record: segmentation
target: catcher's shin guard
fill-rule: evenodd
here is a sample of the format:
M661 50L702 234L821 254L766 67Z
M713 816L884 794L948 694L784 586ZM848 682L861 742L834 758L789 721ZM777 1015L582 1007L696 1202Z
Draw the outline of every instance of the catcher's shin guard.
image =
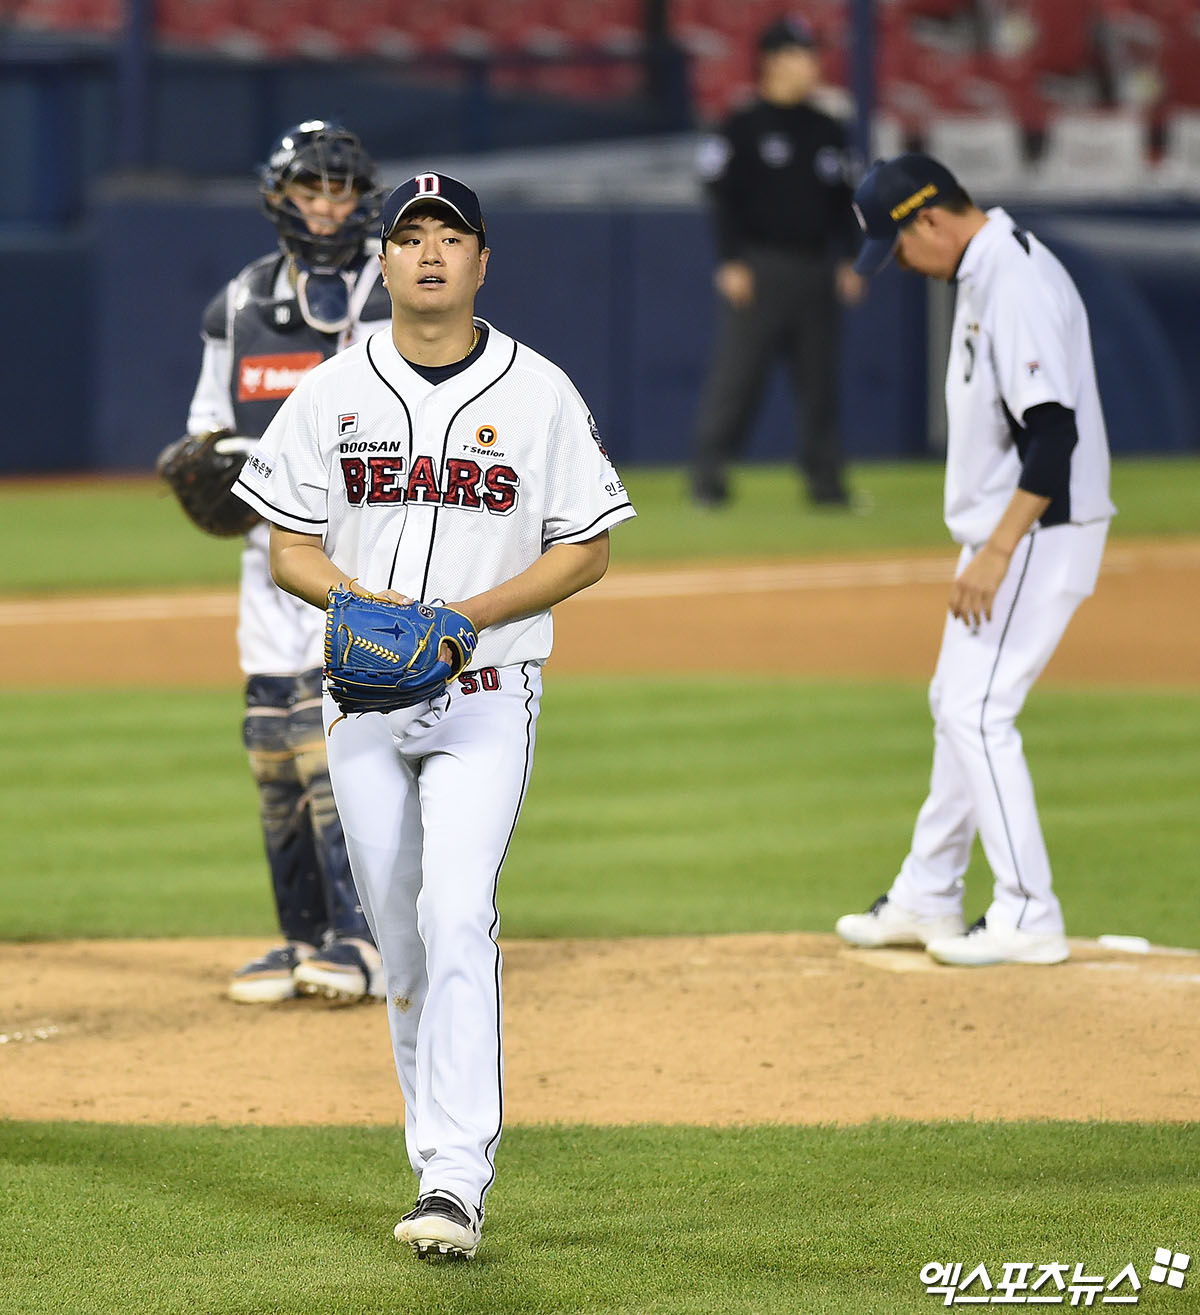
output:
M243 738L258 791L261 825L280 929L288 940L319 945L329 925L307 794L288 743L288 696L294 685L291 677L253 676L247 683Z
M264 834L281 928L290 937L319 944L322 934L373 941L355 888L328 771L321 717L321 673L318 667L294 677L253 677L248 685L247 744L260 794Z

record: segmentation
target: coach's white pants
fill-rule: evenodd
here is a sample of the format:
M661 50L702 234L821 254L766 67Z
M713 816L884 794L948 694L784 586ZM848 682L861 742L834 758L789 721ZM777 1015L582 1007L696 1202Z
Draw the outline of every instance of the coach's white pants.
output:
M404 1101L407 1151L422 1193L445 1189L480 1211L494 1175L494 1153L501 1134L503 1069L498 880L529 780L541 691L541 667L529 663L498 669L499 689L452 684L449 695L404 711L347 718L334 724L327 740L330 772L357 890L383 960L388 990L388 1014L396 1066ZM327 695L324 712L327 729L339 714Z
M1062 933L1064 917L1052 889L1051 870L1016 719L1032 686L1051 657L1079 603L1094 591L1107 531L1107 521L1081 526L1068 525L1035 530L1020 542L993 606L992 619L974 629L948 615L930 694L935 741L930 790L918 816L909 853L888 895L896 904L924 916L943 916L962 912L963 882L976 832L994 876L993 901L987 912L989 924L1044 934ZM977 550L967 547L957 564L960 573Z

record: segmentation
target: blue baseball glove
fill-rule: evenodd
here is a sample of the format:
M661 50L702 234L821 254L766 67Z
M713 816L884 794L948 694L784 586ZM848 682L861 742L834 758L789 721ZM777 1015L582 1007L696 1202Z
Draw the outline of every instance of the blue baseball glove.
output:
M467 666L478 640L472 623L465 615L438 603L398 604L369 593L352 580L348 588L331 588L327 600L324 657L328 691L344 715L410 707L443 693L447 684ZM439 648L444 641L453 650L452 662L439 660Z

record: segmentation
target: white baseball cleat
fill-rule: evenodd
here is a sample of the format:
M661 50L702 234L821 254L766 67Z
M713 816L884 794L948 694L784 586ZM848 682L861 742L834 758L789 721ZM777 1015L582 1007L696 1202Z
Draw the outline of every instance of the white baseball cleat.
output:
M382 1000L386 995L386 986L381 957L377 949L368 941L355 938L341 938L329 941L325 946L296 966L294 977L297 992L307 995L319 995L331 1000L352 1003L369 998Z
M1061 963L1069 958L1069 946L1063 934L1035 934L1016 929L988 928L985 918L981 918L964 934L930 940L926 948L931 957L944 964L959 966L979 966L1010 963L1047 965Z
M966 927L961 915L934 917L924 917L892 903L886 894L879 897L866 913L840 916L835 925L836 932L846 942L859 948L878 948L888 946L927 946L931 940L961 936Z
M474 1258L481 1236L481 1222L479 1216L447 1193L431 1192L420 1197L415 1208L403 1217L393 1230L396 1241L410 1245L418 1258L431 1259L442 1257L468 1259Z

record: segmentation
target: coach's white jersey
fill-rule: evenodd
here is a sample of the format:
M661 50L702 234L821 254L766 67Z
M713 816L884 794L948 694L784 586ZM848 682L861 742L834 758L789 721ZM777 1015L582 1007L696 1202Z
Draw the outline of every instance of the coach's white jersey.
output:
M1018 485L1023 460L1016 444L1021 420L1030 407L1053 402L1073 411L1079 439L1071 457L1067 521L1080 524L1109 518L1115 511L1109 497L1109 451L1094 369L1086 310L1072 279L1054 255L999 207L988 210L988 222L969 242L957 272L957 302L946 379L948 430L944 517L953 539L964 544L981 544L997 525Z
M296 532L321 536L325 552L337 566L371 590L394 589L419 599L456 602L495 586L527 569L550 545L587 541L636 514L582 399L563 370L490 326L485 348L466 369L435 386L411 368L395 348L389 329L381 331L309 372L285 402L234 488L269 521ZM547 611L487 629L480 638L471 668L545 660L552 648L551 614Z

